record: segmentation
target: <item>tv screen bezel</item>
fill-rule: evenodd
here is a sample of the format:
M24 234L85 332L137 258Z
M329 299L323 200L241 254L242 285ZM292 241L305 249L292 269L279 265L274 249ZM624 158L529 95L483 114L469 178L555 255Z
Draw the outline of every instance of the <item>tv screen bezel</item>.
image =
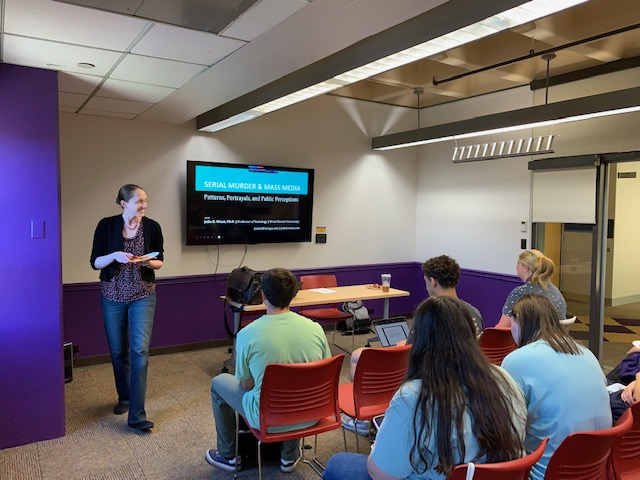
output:
M304 243L312 241L313 205L315 174L315 169L309 168L282 166L217 162L194 160L187 160L186 169L186 204L185 233L187 246L208 245L249 245L287 243ZM190 208L193 207L194 201L191 197L196 195L195 184L195 176L196 166L206 166L239 169L239 171L251 168L288 172L301 172L307 174L307 193L304 197L304 201L299 203L302 210L300 214L301 226L299 233L295 232L283 235L282 232L271 232L260 234L250 231L241 239L235 238L228 239L224 238L220 239L214 238L196 238L195 228L199 228L201 237L202 232L200 226L195 226L190 214ZM291 195L289 194L279 194L270 191L268 195Z

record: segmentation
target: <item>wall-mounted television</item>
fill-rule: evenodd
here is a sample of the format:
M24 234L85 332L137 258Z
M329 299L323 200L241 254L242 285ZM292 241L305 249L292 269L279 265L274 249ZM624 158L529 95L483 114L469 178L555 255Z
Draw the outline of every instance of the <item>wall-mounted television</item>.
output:
M303 242L311 242L314 175L314 169L204 162L187 160L186 245L245 244Z

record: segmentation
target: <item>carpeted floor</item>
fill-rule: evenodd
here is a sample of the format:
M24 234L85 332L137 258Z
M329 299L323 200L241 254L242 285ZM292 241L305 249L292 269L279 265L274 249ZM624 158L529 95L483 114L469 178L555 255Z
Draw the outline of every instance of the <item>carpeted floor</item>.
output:
M149 418L157 425L149 435L128 429L126 415L114 416L112 411L117 399L110 365L106 364L77 368L72 382L65 385L66 403L66 437L0 451L0 480L69 480L73 479L94 480L153 480L232 479L234 474L211 467L204 459L205 451L217 445L209 392L211 378L220 372L223 362L228 356L227 349L222 347L183 353L150 357L146 410ZM300 465L293 473L282 473L279 469L279 455L271 449L271 458L263 459L263 479L318 479L317 475L306 465ZM318 438L318 457L324 464L334 452L344 451L342 430L321 434ZM255 452L250 444L244 468L238 479L256 479L258 475ZM350 350L351 338L338 335L335 342ZM347 443L350 451L355 451L354 435L347 431ZM342 382L348 381L348 354L342 369ZM362 436L360 446L363 453L368 453L370 443ZM356 337L356 345L363 345L368 336L360 335ZM339 349L332 346L334 354L344 353ZM250 443L250 438L241 440L241 445ZM305 456L312 456L313 450L306 450ZM313 436L305 440L313 446Z
M150 362L146 410L149 418L157 425L149 435L128 429L125 415L118 416L111 414L116 401L112 370L108 363L74 369L74 381L65 385L66 403L66 437L0 451L0 479L5 480L144 480L233 479L233 474L209 466L204 458L205 451L216 446L216 437L210 402L209 388L211 378L219 373L225 359L229 357L226 347L151 357ZM263 465L263 479L318 479L317 475L306 465L300 465L296 471L288 474L280 472L277 451L267 449ZM607 338L601 362L606 373L618 363L630 346L630 338ZM334 453L344 450L342 431L338 430L318 436L318 456L324 464ZM253 446L243 452L244 470L239 473L239 479L257 479L258 475ZM351 351L352 337L337 335L335 343ZM355 338L355 347L363 346L370 336L358 334ZM355 451L354 434L347 432L348 451ZM348 354L342 369L342 382L348 381ZM630 324L632 339L640 338L640 327ZM368 453L369 444L362 436L360 444L363 453ZM584 322L572 327L572 333L584 330ZM344 353L341 349L331 346L334 354ZM250 444L250 438L245 437L240 445ZM589 318L576 312L581 320ZM306 450L306 456L312 455L312 451ZM313 437L306 440L312 444Z

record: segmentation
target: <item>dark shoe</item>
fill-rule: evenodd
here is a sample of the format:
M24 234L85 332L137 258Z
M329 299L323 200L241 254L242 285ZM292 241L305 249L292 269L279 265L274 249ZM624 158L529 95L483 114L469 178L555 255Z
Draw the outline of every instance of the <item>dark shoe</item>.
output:
M118 404L114 407L113 412L114 414L119 415L123 414L128 412L129 408L128 404L122 402L118 402Z
M281 461L280 470L285 473L289 473L294 471L297 467L302 459L302 452L300 449L299 456L294 460L286 460L282 458L281 457Z
M131 428L146 432L149 432L154 426L153 422L146 420L135 423L130 423L127 425Z
M241 457L227 459L220 454L218 450L211 449L206 452L205 457L209 464L227 471L236 471L241 469Z

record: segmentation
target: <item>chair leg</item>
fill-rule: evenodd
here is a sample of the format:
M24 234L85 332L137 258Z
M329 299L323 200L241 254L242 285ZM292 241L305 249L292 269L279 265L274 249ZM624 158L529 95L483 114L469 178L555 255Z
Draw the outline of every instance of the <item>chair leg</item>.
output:
M344 428L343 426L342 431L343 436L344 448L345 452L348 452L348 450L346 438L346 433Z
M324 465L321 463L317 457L317 435L315 435L314 446L314 452L312 460L308 460L304 457L305 443L305 437L302 438L302 445L301 450L302 462L306 464L315 471L318 476L322 477L324 469Z
M235 452L236 464L234 474L234 480L237 478L238 474L238 461L237 461L239 454L239 415L237 411L235 413L236 426L235 437Z
M262 480L262 474L261 449L261 442L262 441L258 440L257 447L258 464L259 472L259 480Z
M355 436L356 441L357 453L360 453L359 444L359 440L358 438L359 436L357 432L357 419L354 418L354 425L356 426L354 434Z

